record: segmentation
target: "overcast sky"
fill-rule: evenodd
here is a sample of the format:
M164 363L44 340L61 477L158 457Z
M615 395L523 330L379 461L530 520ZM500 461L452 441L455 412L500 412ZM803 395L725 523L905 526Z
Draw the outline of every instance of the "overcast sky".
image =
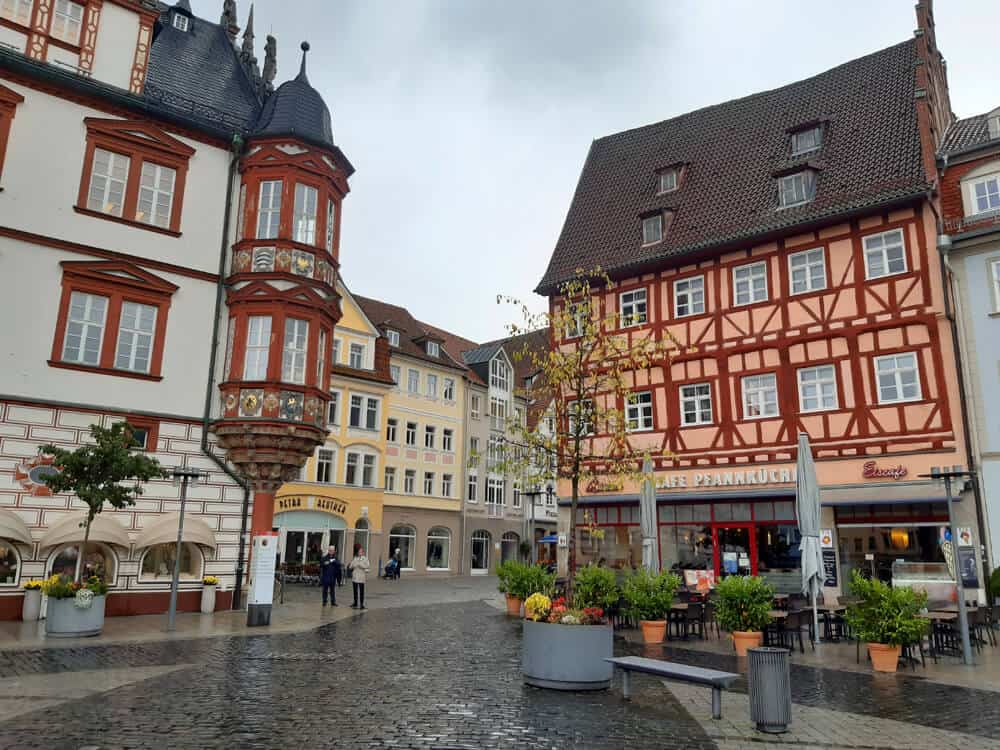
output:
M335 140L357 169L344 208L340 256L344 278L350 290L405 306L418 318L478 341L500 337L516 315L495 303L497 293L514 294L542 310L542 300L533 294L554 246L592 139L811 76L845 61L910 38L915 27L914 0L841 0L835 3L762 0L256 0L257 57L263 58L264 34L273 33L278 39L278 83L296 74L302 39L311 42L307 74L332 111ZM948 60L952 107L959 117L984 112L1000 104L997 76L985 62L995 50L1000 4L995 0L939 0L935 7L939 46ZM217 21L223 0L192 0L197 14ZM249 8L249 0L238 0L241 26Z

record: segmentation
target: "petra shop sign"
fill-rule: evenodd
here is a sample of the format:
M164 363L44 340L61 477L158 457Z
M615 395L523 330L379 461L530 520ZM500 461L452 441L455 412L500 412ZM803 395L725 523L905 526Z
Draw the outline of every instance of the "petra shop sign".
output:
M895 481L907 476L908 470L905 466L901 465L882 467L878 465L875 461L868 461L863 464L862 471L863 477L867 479L891 479Z

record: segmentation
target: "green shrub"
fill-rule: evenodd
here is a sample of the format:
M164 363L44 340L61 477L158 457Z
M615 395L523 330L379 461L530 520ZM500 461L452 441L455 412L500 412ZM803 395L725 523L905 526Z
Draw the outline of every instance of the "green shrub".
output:
M615 572L610 569L589 564L577 570L574 582L574 599L573 606L580 609L597 607L606 610L613 609L617 604L621 595L617 582Z
M498 590L513 597L524 599L534 593L541 593L549 595L554 591L555 573L548 573L544 567L537 565L530 565L514 560L509 560L497 566Z
M917 643L927 631L929 623L915 615L926 606L927 596L926 592L917 592L910 588L894 588L877 579L867 579L853 570L850 591L861 600L849 607L845 614L845 619L856 636L863 641L895 646Z
M761 631L771 620L770 611L773 607L774 592L771 586L759 577L741 576L728 576L717 584L716 589L718 596L715 606L715 617L720 627L731 632L744 632Z
M998 598L1000 598L1000 567L999 567L993 571L990 577L989 583L989 587L990 605Z
M644 568L640 568L627 577L623 583L622 594L626 602L626 613L632 618L649 621L662 620L672 604L675 593L682 583L679 576L666 572L652 574Z

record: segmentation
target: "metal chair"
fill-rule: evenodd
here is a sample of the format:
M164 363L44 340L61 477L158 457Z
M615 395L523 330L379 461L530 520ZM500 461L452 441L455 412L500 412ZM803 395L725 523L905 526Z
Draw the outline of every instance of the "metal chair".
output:
M680 618L678 624L684 627L681 637L687 640L692 632L697 632L700 639L705 640L704 621L703 622L704 611L703 604L691 602L686 610L681 613L684 616Z

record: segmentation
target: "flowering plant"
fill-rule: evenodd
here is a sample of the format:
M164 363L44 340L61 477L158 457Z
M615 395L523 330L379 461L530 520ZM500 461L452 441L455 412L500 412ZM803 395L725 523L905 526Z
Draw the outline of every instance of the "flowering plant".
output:
M41 588L44 594L51 598L58 599L78 598L77 594L82 590L89 591L91 596L100 596L107 593L107 584L97 576L91 576L84 582L77 582L67 575L55 574L41 583ZM88 597L84 595L84 600Z
M570 608L565 597L558 597L554 601L539 593L534 593L525 602L526 618L537 622L542 621L552 624L575 625L604 625L604 610L598 607Z
M23 588L26 590L42 590L44 582L41 580L33 579L28 581L23 584Z
M552 604L551 600L543 594L539 593L534 593L525 600L525 613L526 619L530 619L537 622L547 617L551 608Z
M210 585L218 585L219 581L218 577L214 576L203 576L203 585L209 586Z

